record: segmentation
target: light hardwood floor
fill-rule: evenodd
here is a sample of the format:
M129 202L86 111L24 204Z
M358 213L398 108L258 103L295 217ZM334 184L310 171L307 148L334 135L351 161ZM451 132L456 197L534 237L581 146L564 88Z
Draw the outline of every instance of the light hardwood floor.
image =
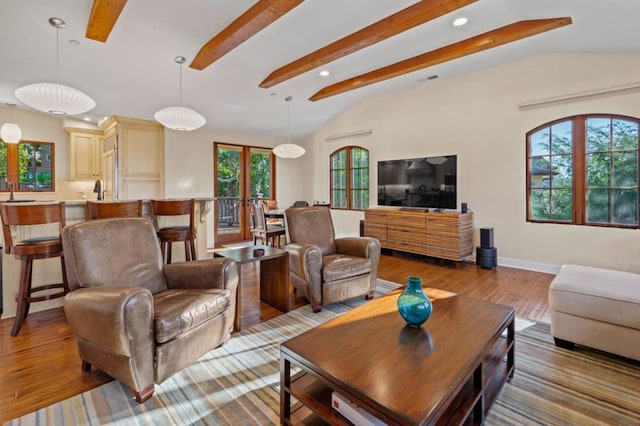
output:
M59 309L30 314L19 335L13 339L9 334L13 323L13 318L0 320L0 422L6 421L96 387L110 380L108 376L94 370L89 374L81 371L75 340L65 320L63 310ZM497 303L514 306L517 315L537 321L549 322L547 294L553 275L502 267L491 270L479 268L471 264L451 264L442 266L437 262L415 256L395 253L394 257L386 254L381 257L378 276L383 279L403 284L410 275L420 276L425 286L443 289L480 298ZM258 270L256 266L248 264L242 268L242 327L245 328L283 313L259 301ZM294 307L305 305L305 301L291 294Z

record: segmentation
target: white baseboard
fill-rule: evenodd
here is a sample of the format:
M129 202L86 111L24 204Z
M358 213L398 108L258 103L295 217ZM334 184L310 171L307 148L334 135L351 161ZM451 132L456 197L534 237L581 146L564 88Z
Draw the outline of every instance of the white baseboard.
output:
M498 256L498 265L520 269L552 274L557 274L561 267L561 265L548 264L523 260L504 257Z

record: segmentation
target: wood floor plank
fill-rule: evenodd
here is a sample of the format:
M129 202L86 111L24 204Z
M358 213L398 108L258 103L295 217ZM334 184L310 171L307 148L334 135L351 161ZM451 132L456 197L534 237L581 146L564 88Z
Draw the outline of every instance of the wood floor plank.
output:
M62 308L30 314L18 337L10 337L13 318L0 319L0 423L12 419L93 388L112 380L107 375L94 369L90 374L81 371L76 342L66 322ZM396 253L392 256L387 253L381 256L378 274L379 278L403 284L409 275L421 276L424 285L514 306L518 315L537 321L549 322L547 294L553 275L502 267L491 270L479 268L470 263L444 263L418 256ZM249 264L242 267L242 312L241 325L245 328L281 315L280 311L260 302L258 282L259 268ZM292 293L290 301L293 309L306 304L305 300Z

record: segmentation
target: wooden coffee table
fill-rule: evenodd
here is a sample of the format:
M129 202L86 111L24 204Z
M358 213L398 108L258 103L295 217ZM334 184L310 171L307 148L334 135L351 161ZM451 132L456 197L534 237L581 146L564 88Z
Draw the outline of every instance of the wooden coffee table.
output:
M336 392L388 424L409 425L438 424L481 424L505 381L510 380L514 371L514 312L513 308L439 290L425 288L433 303L433 313L421 329L407 328L397 311L396 303L400 289L370 302L285 342L281 346L281 424L312 424L316 420L331 424L350 424L331 407L331 392ZM300 401L292 406L292 396ZM292 367L300 371L292 376Z
M214 252L214 257L225 257L233 259L242 264L254 262L260 262L260 300L270 305L283 312L287 312L290 310L289 267L289 255L287 251L278 248L262 245L253 246L238 248L233 248ZM234 331L239 331L241 328L241 294L240 285L242 285L242 279L240 279L236 299L236 308L234 322ZM254 249L260 249L264 250L264 254L258 256L254 254Z

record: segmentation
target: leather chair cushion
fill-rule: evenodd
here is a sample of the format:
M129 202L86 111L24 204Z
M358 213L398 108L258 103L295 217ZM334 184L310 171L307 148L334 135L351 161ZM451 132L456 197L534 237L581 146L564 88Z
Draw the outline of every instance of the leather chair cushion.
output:
M164 343L222 313L230 306L231 296L228 290L224 289L170 289L154 294L154 315L156 343Z
M369 273L371 270L371 260L367 258L355 257L338 254L323 256L322 263L322 273L324 282L331 282Z

